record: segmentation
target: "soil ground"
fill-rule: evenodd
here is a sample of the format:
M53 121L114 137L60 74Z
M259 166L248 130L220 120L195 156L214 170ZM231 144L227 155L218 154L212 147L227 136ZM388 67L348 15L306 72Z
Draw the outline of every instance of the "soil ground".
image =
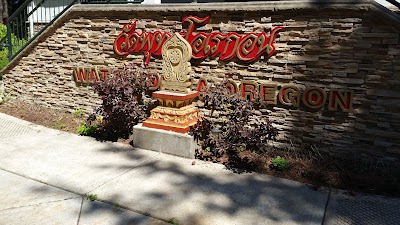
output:
M327 164L317 164L310 160L298 158L288 158L290 167L285 171L278 171L271 168L271 157L267 155L261 155L255 156L249 152L245 151L240 154L239 164L246 165L241 169L237 169L226 165L237 172L243 172L257 168L258 172L284 178L310 184L315 188L322 187L320 186L349 190L349 194L360 192L393 196L400 196L400 173L392 173L383 175L375 171L354 171L343 169L339 171L334 169ZM36 124L73 133L77 133L77 128L86 120L86 116L77 111L72 113L60 111L14 99L6 102L0 106L0 112L29 121ZM200 154L197 158L210 161L227 164L227 156L216 160ZM131 140L118 140L127 143Z
M27 103L20 100L13 99L7 101L3 104L0 105L0 112L16 117L26 120L30 122L50 128L66 131L73 133L77 133L77 129L86 119L84 115L79 113L80 112L75 113L63 112L59 110L52 109L38 105L34 104Z
M318 189L324 187L347 190L349 195L354 195L358 192L367 193L378 195L393 196L400 197L400 169L398 166L389 170L384 170L372 167L367 171L364 166L355 166L351 163L337 161L316 163L316 161L305 158L285 156L289 163L289 168L284 171L279 171L273 168L271 164L272 157L267 153L256 155L247 150L240 153L238 159L228 160L229 156L225 155L217 159L209 156L207 152L197 153L196 158L224 164L229 168L239 173L251 171L257 171L257 172L300 182L312 185L314 189Z

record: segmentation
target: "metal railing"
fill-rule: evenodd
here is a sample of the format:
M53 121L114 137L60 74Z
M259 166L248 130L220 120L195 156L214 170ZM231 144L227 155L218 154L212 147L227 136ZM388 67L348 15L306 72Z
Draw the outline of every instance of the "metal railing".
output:
M7 35L0 40L0 49L7 47L8 51L9 62L38 36L49 26L74 4L110 4L133 3L140 3L144 0L27 0L9 17L6 25L7 27Z
M385 0L388 2L400 9L400 2L399 2L395 0Z
M141 1L124 0L81 0L81 3L84 4L119 4L126 3L139 2L143 2Z

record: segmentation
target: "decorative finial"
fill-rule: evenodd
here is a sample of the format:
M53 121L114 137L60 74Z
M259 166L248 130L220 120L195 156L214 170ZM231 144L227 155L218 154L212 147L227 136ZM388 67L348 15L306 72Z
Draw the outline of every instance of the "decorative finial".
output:
M161 90L162 90L186 94L190 92L190 84L191 86L190 77L191 67L190 60L192 56L192 49L190 45L179 33L175 33L171 38L166 41L162 48L163 67L162 72L162 83Z

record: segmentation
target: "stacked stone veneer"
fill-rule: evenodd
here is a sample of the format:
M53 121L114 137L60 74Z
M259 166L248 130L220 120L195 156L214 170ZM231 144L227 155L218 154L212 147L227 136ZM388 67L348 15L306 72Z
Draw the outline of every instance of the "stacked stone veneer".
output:
M208 59L201 61L192 61L193 75L196 79L204 77L210 80L227 77L237 80L245 79L274 81L280 83L291 83L303 88L307 86L316 86L325 89L340 88L354 90L354 111L350 113L328 111L327 106L319 110L310 110L301 105L299 109L278 105L260 111L267 113L281 131L276 144L280 146L308 146L313 145L317 148L343 153L360 153L371 156L378 156L390 160L398 160L400 155L400 57L399 28L395 21L382 16L384 13L373 11L369 3L358 6L352 3L338 7L306 7L286 6L281 9L272 7L275 3L254 3L247 9L245 4L239 5L209 5L202 9L195 5L170 5L166 8L129 6L115 7L107 11L104 6L87 8L80 6L74 8L41 38L38 44L34 44L19 59L6 69L3 79L12 95L47 106L69 110L80 108L90 110L101 102L89 86L77 86L72 79L73 69L78 66L86 67L95 66L120 69L124 63L133 62L140 66L143 61L143 54L130 55L124 58L118 57L113 50L113 42L123 25L137 19L137 28L149 31L161 30L170 32L183 31L181 21L184 16L193 15L202 17L210 15L211 19L208 24L196 30L205 32L218 31L225 32L232 31L241 33L262 31L274 26L286 26L276 39L276 54L268 59L261 59L248 65L236 61L224 62L217 59ZM153 58L148 68L161 71L161 60Z

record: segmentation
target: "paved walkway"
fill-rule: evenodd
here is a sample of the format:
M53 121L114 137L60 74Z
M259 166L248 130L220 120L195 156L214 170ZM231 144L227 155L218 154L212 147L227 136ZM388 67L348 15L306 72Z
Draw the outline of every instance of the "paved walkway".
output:
M304 184L259 174L236 174L226 169L221 165L186 159L135 148L118 143L100 142L93 139L42 127L0 113L0 224L24 225L29 224L144 224L164 224L172 220L176 224L187 225L238 224L236 225L277 224L333 225L340 224L391 224L396 225L400 224L400 199L363 195L352 197L339 192L315 190ZM85 195L97 195L97 200L92 202L86 199Z

